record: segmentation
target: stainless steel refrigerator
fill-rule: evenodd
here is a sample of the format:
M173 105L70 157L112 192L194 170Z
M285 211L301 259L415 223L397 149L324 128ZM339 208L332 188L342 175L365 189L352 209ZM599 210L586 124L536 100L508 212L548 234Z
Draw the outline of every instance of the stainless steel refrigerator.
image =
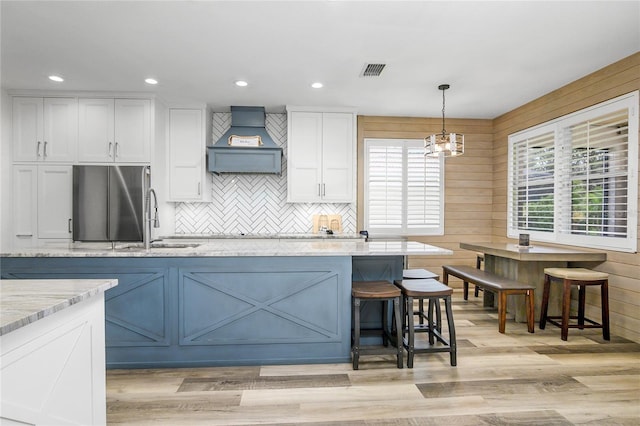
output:
M100 241L142 242L144 229L144 198L149 179L149 168L145 166L115 166L73 166L73 241L79 241L102 242Z

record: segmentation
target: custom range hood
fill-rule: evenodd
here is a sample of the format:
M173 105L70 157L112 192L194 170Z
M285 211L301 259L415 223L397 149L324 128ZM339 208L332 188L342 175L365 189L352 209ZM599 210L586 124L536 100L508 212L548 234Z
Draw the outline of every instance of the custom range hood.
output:
M208 155L208 170L216 174L229 173L281 174L283 150L273 140L265 129L265 112L264 107L243 106L231 106L232 123L230 129L213 145L207 147Z

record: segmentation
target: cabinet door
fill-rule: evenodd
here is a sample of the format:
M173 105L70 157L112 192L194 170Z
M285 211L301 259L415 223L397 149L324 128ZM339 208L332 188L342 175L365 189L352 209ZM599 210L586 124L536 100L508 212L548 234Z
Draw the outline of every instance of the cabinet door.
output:
M322 189L321 174L322 148L322 113L314 112L290 112L288 124L289 129L288 148L288 173L288 202L317 202L321 200Z
M36 161L40 160L42 156L43 140L43 98L21 97L14 97L13 102L13 161Z
M14 247L18 248L35 246L37 238L37 166L33 165L15 165L13 171L13 217Z
M42 158L45 161L64 161L73 162L76 157L76 152L78 132L78 104L76 98L44 98L44 128Z
M71 238L72 198L72 166L43 166L38 166L38 210L37 217L39 238Z
M322 138L323 147L322 154L322 170L323 190L322 194L324 202L338 202L349 203L354 202L354 166L354 148L355 144L354 129L354 115L347 113L323 113Z
M199 109L169 109L169 144L168 148L169 158L169 177L170 201L201 201L203 197L204 184L203 179L205 148L203 121L203 111Z
M114 153L116 162L150 162L151 131L151 104L149 100L129 99L115 99L115 149Z
M78 158L80 162L113 162L115 146L114 139L114 99L79 99L78 103L79 113L79 127Z

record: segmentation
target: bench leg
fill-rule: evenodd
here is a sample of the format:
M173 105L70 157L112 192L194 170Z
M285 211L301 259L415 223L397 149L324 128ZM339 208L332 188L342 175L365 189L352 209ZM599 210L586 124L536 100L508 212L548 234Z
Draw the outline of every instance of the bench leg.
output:
M469 282L467 281L463 281L463 290L464 300L468 300Z
M534 333L535 314L534 301L535 301L534 294L534 290L528 290L525 295L526 302L527 320L527 327L529 333Z
M506 321L506 316L507 294L503 290L498 293L498 305L499 327L499 332L503 334L505 333Z

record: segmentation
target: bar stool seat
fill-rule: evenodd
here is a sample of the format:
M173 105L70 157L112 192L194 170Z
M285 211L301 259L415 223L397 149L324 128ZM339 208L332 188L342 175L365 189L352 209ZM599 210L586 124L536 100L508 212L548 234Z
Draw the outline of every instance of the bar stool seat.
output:
M439 275L425 269L421 269L415 268L417 269L403 269L403 279L434 279L439 280Z
M403 311L402 342L408 354L407 359L407 368L413 368L414 353L450 352L450 366L455 366L457 362L456 353L456 343L455 330L452 312L451 297L453 289L433 279L407 279L405 280L396 280L395 284L400 288L403 296ZM430 302L427 313L426 324L415 324L414 319L415 312L411 315L414 299L422 300L426 299ZM440 314L434 323L433 318L434 307L437 306L436 311L439 312L440 300L444 300L449 336L449 341L442 336L442 327ZM429 346L416 348L415 337L416 332L428 332Z
M544 268L545 275L541 310L540 329L544 329L548 322L561 328L561 339L566 341L568 337L568 328L575 328L581 329L588 328L603 328L603 340L610 340L608 294L608 274L584 268ZM601 323L585 317L586 286L600 286L601 298ZM552 282L563 282L562 316L547 316L548 309L550 286ZM570 316L571 300L571 290L573 286L578 286L578 313L574 316ZM577 320L577 323L570 323L570 320Z
M389 281L382 281L374 281L352 282L352 313L353 317L352 356L353 369L358 371L360 355L396 353L397 368L403 368L403 353L401 329L400 308L401 291ZM382 303L382 323L380 328L370 329L361 329L360 309L362 300L367 301L378 301ZM360 345L360 337L371 335L382 336L383 347L369 347ZM388 325L389 311L393 310L393 323L389 329ZM395 343L396 348L388 348L389 339ZM394 307L390 309L390 301Z
M413 269L403 269L403 279L432 279L439 280L439 275L435 273L425 269L420 269L417 268ZM419 300L418 310L414 312L414 315L418 315L420 325L424 323L424 319L426 318L424 314L424 299ZM437 306L437 317L440 318L441 312L440 314L439 304L435 306Z

